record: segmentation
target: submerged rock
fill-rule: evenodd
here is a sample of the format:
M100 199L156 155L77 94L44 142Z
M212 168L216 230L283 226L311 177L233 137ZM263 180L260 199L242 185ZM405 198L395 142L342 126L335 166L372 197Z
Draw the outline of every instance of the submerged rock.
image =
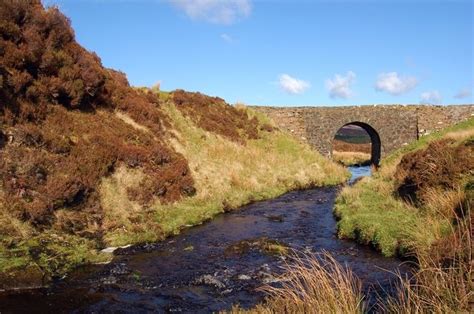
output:
M131 247L131 244L128 244L128 245L116 247L108 247L100 251L103 253L108 253L110 254L115 252L116 250L121 249L125 249Z
M101 282L106 285L111 285L116 284L118 280L117 279L115 276L109 276L107 277L103 278L102 277Z
M285 255L289 253L289 246L279 241L267 238L268 237L261 237L259 238L242 240L229 246L225 250L225 254L230 255L234 254L241 255L246 254L253 250L257 250L270 255Z
M238 279L239 280L244 280L242 281L251 280L251 277L247 275L243 274L242 274L237 277Z
M269 221L276 222L284 222L284 216L282 215L267 215L266 217Z
M125 263L122 263L115 265L110 271L111 274L116 275L123 275L131 273L131 270L127 267Z
M226 287L226 285L214 276L212 275L207 274L197 278L194 282L194 284L201 285L213 286L213 287L221 289L225 289Z

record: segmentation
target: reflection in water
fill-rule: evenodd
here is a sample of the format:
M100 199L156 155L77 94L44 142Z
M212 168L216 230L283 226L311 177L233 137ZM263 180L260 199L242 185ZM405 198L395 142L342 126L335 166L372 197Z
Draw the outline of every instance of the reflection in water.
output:
M351 184L355 182L357 180L362 177L370 176L371 174L371 166L350 166L352 167L348 167L350 172L351 172L351 177L349 181L349 184Z

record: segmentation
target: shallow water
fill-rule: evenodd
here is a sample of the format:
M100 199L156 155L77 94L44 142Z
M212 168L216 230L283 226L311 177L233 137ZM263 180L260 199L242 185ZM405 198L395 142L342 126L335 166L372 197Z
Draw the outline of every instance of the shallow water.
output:
M355 182L359 179L366 176L370 176L371 174L371 166L351 166L347 168L349 169L351 173L351 177L349 181L348 182L349 184L353 184Z
M340 262L351 268L363 281L363 285L370 298L384 291L390 291L390 282L394 277L387 271L399 271L403 273L409 271L408 267L400 265L401 261L383 257L369 248L336 238L336 223L332 211L338 188L320 188L308 190L291 192L275 199L252 204L230 213L223 214L204 224L184 231L179 235L159 243L138 246L118 251L112 263L106 265L82 268L63 281L58 282L48 289L10 293L0 296L0 313L17 312L161 312L206 313L230 308L234 304L250 307L263 300L263 295L255 289L266 283L278 282L277 275L282 272L281 267L284 263L284 257L264 252L258 244L269 240L276 241L303 252L319 252L326 249Z

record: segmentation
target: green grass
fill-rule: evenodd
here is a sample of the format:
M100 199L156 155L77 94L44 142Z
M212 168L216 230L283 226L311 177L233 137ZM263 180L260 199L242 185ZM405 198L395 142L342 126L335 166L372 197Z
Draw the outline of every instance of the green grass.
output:
M45 279L47 280L54 276L60 277L68 273L80 264L104 262L110 260L111 256L99 253L96 249L96 242L89 240L77 236L54 233L50 231L35 235L28 239L22 240L15 245L14 249L10 249L6 244L5 237L0 244L0 275L10 277L11 283L9 284L14 284L15 278L23 272L34 269L37 274L39 282ZM20 268L20 274L17 273Z
M354 239L361 243L373 245L385 255L390 256L400 254L404 255L416 249L420 250L427 249L435 242L451 231L451 219L442 215L435 214L436 210L415 207L403 201L395 196L395 188L394 175L396 167L402 157L407 153L426 148L430 142L446 137L450 137L458 143L474 138L474 119L469 120L422 138L396 151L382 161L381 168L370 177L363 179L353 186L345 187L336 200L335 207L335 214L339 217L338 226L338 235L343 238ZM443 194L438 197L445 197Z
M401 256L406 255L418 248L427 248L450 230L450 220L442 217L432 217L426 216L419 210L394 197L392 193L381 193L374 190L378 183L369 178L357 183L355 187L349 187L344 189L336 200L335 209L336 216L340 218L337 225L339 237L353 239L363 244L372 245L385 256Z
M400 250L404 252L407 248L407 243L404 241L408 235L405 230L414 228L416 221L415 212L403 204L391 197L387 197L374 190L374 184L369 180L364 180L358 184L356 192L359 188L362 193L348 193L346 189L338 198L334 214L342 219L338 223L338 233L341 238L351 238L365 244L370 244L374 246L387 256L392 256Z

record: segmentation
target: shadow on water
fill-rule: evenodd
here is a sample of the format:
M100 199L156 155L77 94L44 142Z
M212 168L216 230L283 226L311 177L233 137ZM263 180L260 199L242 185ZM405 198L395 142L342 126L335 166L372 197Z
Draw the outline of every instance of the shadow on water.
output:
M400 261L383 257L369 248L336 238L336 222L331 211L339 188L319 188L292 192L277 198L245 206L236 211L220 215L208 223L184 231L179 235L162 242L132 247L117 252L113 262L107 265L81 268L66 280L57 283L48 289L10 293L0 296L0 313L15 312L179 312L206 313L230 308L235 303L248 308L263 300L263 295L255 289L266 283L276 282L285 258L265 251L261 243L279 243L301 251L312 252L327 250L340 262L349 266L362 281L366 292L372 300L376 294L389 289L393 275L387 271L409 272L408 266L400 266ZM352 169L355 177L368 172L362 169Z

